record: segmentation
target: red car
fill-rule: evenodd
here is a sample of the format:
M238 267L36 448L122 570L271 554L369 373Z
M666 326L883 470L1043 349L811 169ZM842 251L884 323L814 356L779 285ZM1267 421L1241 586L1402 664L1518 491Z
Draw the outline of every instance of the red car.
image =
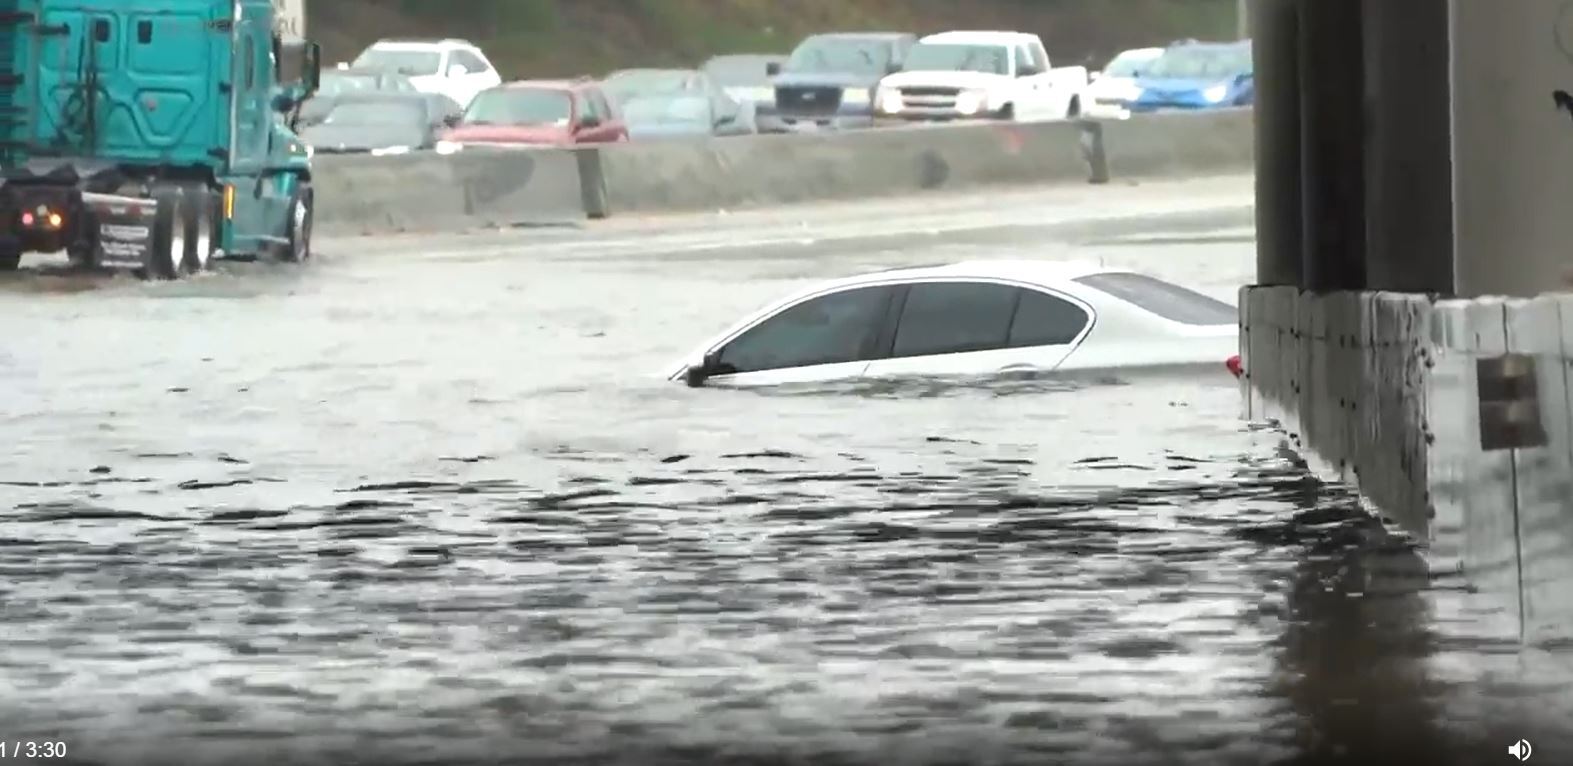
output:
M438 149L470 145L532 145L561 146L628 141L627 126L613 108L596 81L580 79L569 81L534 80L506 83L483 91L474 98L457 124L442 135Z

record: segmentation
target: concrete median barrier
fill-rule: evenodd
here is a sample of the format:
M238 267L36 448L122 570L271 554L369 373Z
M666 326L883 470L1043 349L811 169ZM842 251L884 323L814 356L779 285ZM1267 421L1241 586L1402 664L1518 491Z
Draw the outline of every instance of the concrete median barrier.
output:
M610 214L745 208L821 200L866 198L995 185L1088 182L1090 168L1082 138L1083 128L1074 122L946 125L801 135L765 135L692 142L634 142L599 149L599 168L603 176L606 205Z
M1108 122L977 123L919 126L800 135L769 135L697 140L656 140L572 149L469 149L450 155L423 153L383 157L326 155L315 158L318 230L341 235L448 231L538 223L557 223L622 214L696 211L758 207L827 200L845 200L1016 185L1035 185L1246 172L1252 168L1251 110L1226 111L1148 115Z
M417 153L382 157L329 155L315 157L313 179L316 195L318 229L326 233L347 235L445 231L489 227L582 220L584 216L578 161L572 152L557 150L472 149L452 155Z
M1254 109L1234 109L1133 115L1130 119L1102 122L1103 149L1107 159L1109 175L1115 180L1150 178L1198 176L1252 171L1254 167Z

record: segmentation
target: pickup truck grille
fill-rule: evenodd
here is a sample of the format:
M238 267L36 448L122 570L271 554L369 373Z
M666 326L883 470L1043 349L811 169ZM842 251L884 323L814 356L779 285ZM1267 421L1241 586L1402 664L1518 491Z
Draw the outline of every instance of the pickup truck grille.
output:
M898 89L904 106L914 108L953 109L955 105L960 92L960 88L948 87L908 87Z
M778 111L801 114L832 114L839 110L843 90L835 87L799 87L781 86L776 88L776 102Z

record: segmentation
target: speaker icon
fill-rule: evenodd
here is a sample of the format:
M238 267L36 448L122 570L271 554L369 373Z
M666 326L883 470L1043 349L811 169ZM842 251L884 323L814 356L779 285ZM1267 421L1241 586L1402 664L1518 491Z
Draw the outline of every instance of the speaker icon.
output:
M1516 757L1520 761L1527 761L1531 756L1532 752L1532 748L1529 742L1521 739L1517 742L1509 746L1507 750L1509 755Z

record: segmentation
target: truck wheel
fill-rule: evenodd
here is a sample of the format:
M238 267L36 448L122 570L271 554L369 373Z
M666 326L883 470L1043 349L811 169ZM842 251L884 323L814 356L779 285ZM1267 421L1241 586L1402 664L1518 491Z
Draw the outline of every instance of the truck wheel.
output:
M158 205L148 248L143 260L142 277L149 280L171 280L181 277L187 238L184 224L184 196L179 186L162 186L153 193Z
M296 263L303 263L311 257L311 237L314 201L314 194L309 182L302 182L297 186L290 203L287 236L288 244L281 250L281 258L286 261Z
M182 256L182 271L191 274L201 273L209 268L216 244L220 198L204 184L191 184L184 189L183 216L178 223L183 228L185 245Z

